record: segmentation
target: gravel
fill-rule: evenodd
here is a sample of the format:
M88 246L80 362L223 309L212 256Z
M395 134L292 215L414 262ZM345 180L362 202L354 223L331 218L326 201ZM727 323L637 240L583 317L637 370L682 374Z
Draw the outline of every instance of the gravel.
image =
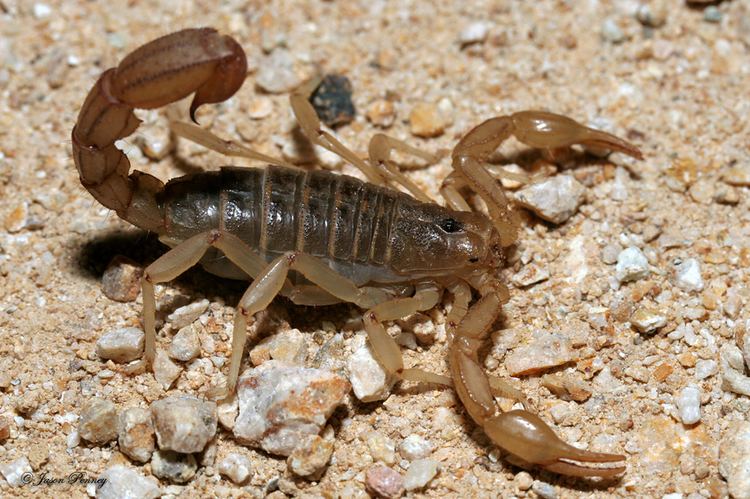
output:
M82 409L78 429L80 436L90 442L100 444L104 444L117 438L117 409L114 403L110 401L96 398L89 401Z
M211 401L203 401L195 397L187 396L171 396L155 402L150 406L159 448L163 450L172 450L182 453L193 453L202 451L217 432L217 421L216 403Z
M97 355L103 359L110 359L116 362L121 363L129 362L138 358L143 354L145 337L144 332L137 328L130 327L126 328L121 328L109 331L100 336L96 344Z
M249 459L243 455L235 453L231 453L224 458L217 466L217 469L221 475L225 476L231 480L234 484L241 484L247 481L250 476L252 476L252 465Z

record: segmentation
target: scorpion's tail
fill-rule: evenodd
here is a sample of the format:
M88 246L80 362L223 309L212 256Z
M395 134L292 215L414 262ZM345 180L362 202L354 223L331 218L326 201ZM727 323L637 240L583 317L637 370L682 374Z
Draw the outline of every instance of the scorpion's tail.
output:
M221 36L213 28L188 29L159 38L139 48L126 57L117 67L104 72L89 93L82 107L72 134L73 156L83 185L103 205L116 211L119 216L143 228L155 230L162 224L155 196L163 187L162 182L150 175L136 171L128 177L130 165L124 153L115 147L115 141L131 134L141 122L133 113L134 108L149 109L160 107L195 93L190 112L193 119L196 109L202 104L222 101L229 98L238 90L245 78L247 66L245 53L237 42L228 36Z

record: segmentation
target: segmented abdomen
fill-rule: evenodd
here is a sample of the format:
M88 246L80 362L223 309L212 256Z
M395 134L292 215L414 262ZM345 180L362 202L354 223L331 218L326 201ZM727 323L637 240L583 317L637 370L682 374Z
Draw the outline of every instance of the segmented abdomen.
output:
M165 214L167 238L176 241L183 240L195 234L212 229L223 229L239 237L268 261L287 251L294 250L342 263L387 267L390 257L389 241L392 227L403 203L415 203L413 199L399 192L365 183L355 178L319 170L309 171L273 166L264 169L225 167L218 171L185 176L168 182L161 199Z

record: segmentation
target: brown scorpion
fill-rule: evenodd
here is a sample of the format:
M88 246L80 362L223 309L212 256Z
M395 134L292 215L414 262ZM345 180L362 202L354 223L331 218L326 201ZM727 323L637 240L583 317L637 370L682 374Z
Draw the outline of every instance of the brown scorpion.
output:
M310 141L336 153L361 170L370 182L331 172L300 169L185 123L173 125L177 133L225 154L257 159L269 164L263 168L228 167L173 179L165 184L147 172L132 171L126 156L114 142L133 133L140 122L132 110L158 108L195 93L190 109L192 120L199 105L227 100L241 87L247 71L246 57L238 42L209 28L183 30L157 39L132 52L115 68L105 70L87 96L72 132L73 157L83 185L97 200L134 225L157 234L171 249L145 269L142 284L146 363L152 363L155 353L155 284L171 280L199 262L212 274L253 281L238 303L234 321L231 361L224 396L233 396L246 340L248 320L281 293L296 304L317 305L350 302L365 310L363 323L376 360L394 378L452 386L470 415L495 444L526 461L560 474L607 477L624 472L624 456L578 449L562 441L538 416L526 410L501 411L493 397L504 396L523 401L523 396L505 382L484 373L477 355L510 293L497 274L505 262L504 249L515 242L520 222L496 178L511 174L487 167L487 158L511 135L528 146L552 151L576 144L599 147L641 158L638 148L608 133L588 128L567 117L536 110L488 119L468 132L451 151L453 171L441 189L447 208L433 202L406 178L389 158L394 149L430 160L432 156L380 133L370 141L368 158L364 160L322 129L308 97L316 81L295 92L289 100L301 129ZM449 377L404 366L398 345L385 331L383 323L436 307L444 290L455 298L445 323L450 334ZM473 191L485 202L487 213L472 211L462 191ZM619 463L605 467L590 464L604 462ZM480 298L472 304L473 290Z

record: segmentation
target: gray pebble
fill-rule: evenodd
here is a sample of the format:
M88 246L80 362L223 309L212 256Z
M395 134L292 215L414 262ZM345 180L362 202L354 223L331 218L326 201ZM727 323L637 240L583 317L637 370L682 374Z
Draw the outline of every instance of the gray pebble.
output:
M155 447L154 431L150 411L146 409L138 407L132 407L123 411L118 418L118 442L120 451L132 459L138 462L145 463L150 459Z
M620 27L616 21L611 18L607 18L603 23L601 27L601 34L603 39L609 42L616 44L623 42L625 39L625 35Z
M98 499L119 499L126 498L155 499L161 496L161 491L157 481L153 478L143 476L140 472L127 467L123 465L116 465L107 469L100 477L104 482L102 486L95 492Z
M252 473L250 460L246 456L235 453L231 453L218 464L217 468L220 474L229 478L233 483L238 484L245 482Z
M615 277L620 283L638 280L648 276L650 272L647 257L636 247L629 247L618 254L615 272Z
M722 12L716 6L712 5L705 8L703 14L703 18L706 22L717 23L721 22L722 18Z
M110 401L98 398L94 398L85 405L81 413L81 417L78 430L81 437L90 442L100 444L106 443L117 438L117 419L116 406Z
M129 362L138 358L142 355L144 347L144 332L138 328L130 327L108 331L99 338L96 344L96 354L103 359L110 359L116 362L121 363Z
M200 341L197 333L191 324L180 329L172 339L170 346L169 355L173 359L185 362L189 361L197 357L200 353Z
M192 454L184 454L167 450L159 450L154 453L151 462L152 473L157 477L168 480L174 483L186 483L195 475L197 468L197 462Z
M193 453L202 451L217 431L217 416L216 403L211 401L203 401L197 398L188 396L172 396L153 403L151 407L159 448L165 450L172 450L182 453Z

